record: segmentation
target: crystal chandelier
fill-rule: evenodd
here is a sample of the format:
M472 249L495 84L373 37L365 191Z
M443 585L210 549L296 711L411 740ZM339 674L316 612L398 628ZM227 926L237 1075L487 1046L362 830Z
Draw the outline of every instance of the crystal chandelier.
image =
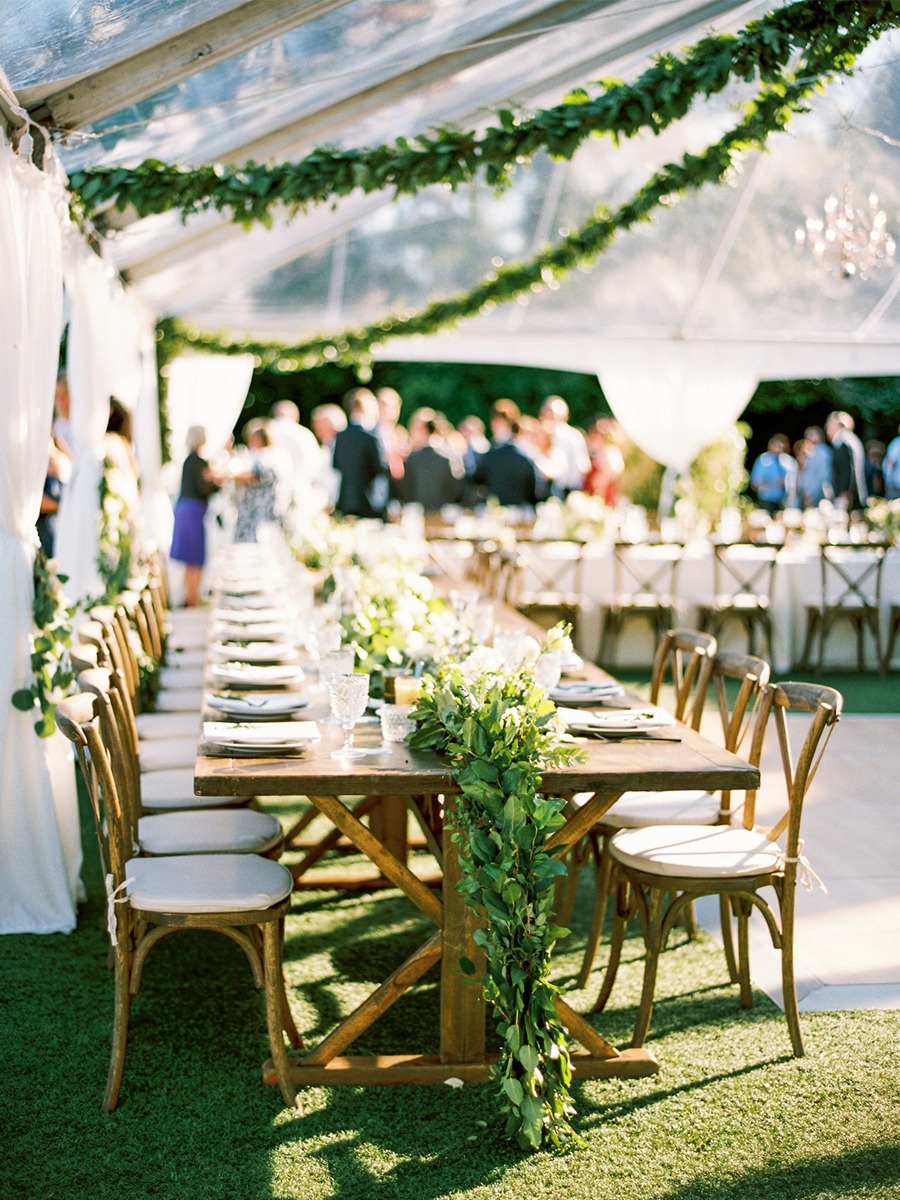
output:
M896 242L887 227L887 217L874 192L870 192L865 205L855 203L850 185L845 183L840 197L831 194L824 202L823 216L808 217L804 225L795 230L795 242L798 248L808 247L819 264L838 279L859 278L866 281L875 270L894 265Z

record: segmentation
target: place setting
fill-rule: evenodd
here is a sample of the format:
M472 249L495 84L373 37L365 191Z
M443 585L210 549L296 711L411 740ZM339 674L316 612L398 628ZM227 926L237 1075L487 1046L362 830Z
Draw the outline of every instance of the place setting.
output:
M298 757L309 749L310 743L317 741L321 735L315 721L274 721L263 725L241 722L219 721L204 721L202 728L202 752L212 756L219 755L257 757Z
M239 641L222 641L214 643L211 648L211 657L219 662L258 664L297 663L302 656L296 647L286 642L262 640Z
M213 664L210 669L210 677L215 684L240 689L256 689L289 688L298 686L305 678L302 668L291 663L252 663L236 660L231 660Z
M665 732L677 724L674 716L664 708L657 706L645 706L633 709L602 712L557 706L557 714L564 723L570 736L593 738L603 741L615 741L628 740L677 742L682 740L679 735Z
M214 692L207 697L207 707L225 716L238 717L245 721L264 722L281 721L293 716L309 706L309 697L304 692L280 692L252 695L228 692Z

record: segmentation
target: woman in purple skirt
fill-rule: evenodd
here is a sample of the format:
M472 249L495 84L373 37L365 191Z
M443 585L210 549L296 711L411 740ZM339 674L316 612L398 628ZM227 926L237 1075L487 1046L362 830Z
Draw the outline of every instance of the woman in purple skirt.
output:
M205 557L205 516L208 499L220 486L201 454L207 436L202 426L192 426L188 431L186 442L189 451L183 466L180 494L175 506L173 536L170 558L184 564L184 603L187 608L201 605L201 580Z

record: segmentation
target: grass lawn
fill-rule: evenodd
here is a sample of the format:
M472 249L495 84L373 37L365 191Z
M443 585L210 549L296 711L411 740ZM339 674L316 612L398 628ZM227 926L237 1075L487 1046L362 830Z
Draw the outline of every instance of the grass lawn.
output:
M263 1006L240 950L227 940L198 932L167 939L152 952L133 1014L129 1055L119 1109L110 1116L99 1111L107 1067L112 1005L101 883L92 838L86 838L89 900L81 909L78 931L68 936L0 938L0 1124L3 1152L0 1200L327 1200L401 1200L550 1198L554 1200L821 1200L851 1197L900 1197L900 1019L896 1012L817 1013L802 1018L809 1056L792 1060L784 1017L763 994L749 1012L740 1011L719 951L707 940L676 944L664 957L650 1042L663 1067L654 1079L576 1083L577 1128L587 1147L528 1155L509 1145L496 1118L490 1086L307 1089L298 1112L284 1110L276 1090L260 1083L260 1065L267 1052ZM423 920L395 893L370 895L298 894L288 928L287 954L293 1012L309 1040L323 1035L427 935ZM355 1046L358 1053L436 1050L437 969L386 1014ZM608 1011L592 1020L615 1045L628 1043L640 980L640 945L631 941ZM558 981L568 990L577 972L590 897L587 880L571 938L558 959ZM596 973L588 993L568 993L576 1008L586 1009L600 982Z

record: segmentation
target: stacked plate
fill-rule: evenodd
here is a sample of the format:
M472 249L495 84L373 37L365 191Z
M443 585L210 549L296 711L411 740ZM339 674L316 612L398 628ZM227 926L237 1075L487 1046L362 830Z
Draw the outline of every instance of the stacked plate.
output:
M609 699L614 698L623 694L623 687L614 681L578 681L561 682L549 691L549 698L558 704L575 705L582 705L599 704Z
M258 664L232 660L215 664L211 668L211 677L216 684L240 689L267 688L286 688L298 686L304 679L302 668L290 663Z
M211 649L213 659L220 662L257 663L296 663L300 658L299 651L290 644L270 641L215 642Z
M276 693L252 696L227 693L214 693L208 697L207 703L210 708L227 716L241 718L242 720L263 721L284 720L308 706L309 702L307 695L300 692L280 692Z
M311 721L299 721L275 722L265 725L256 725L228 722L208 721L203 724L202 734L205 745L209 749L254 756L297 754L308 748L309 744L320 736L316 723Z
M664 728L675 724L675 718L666 709L656 706L648 706L641 708L623 711L595 712L558 707L557 712L566 724L570 733L590 733L613 737L618 736L630 736Z

